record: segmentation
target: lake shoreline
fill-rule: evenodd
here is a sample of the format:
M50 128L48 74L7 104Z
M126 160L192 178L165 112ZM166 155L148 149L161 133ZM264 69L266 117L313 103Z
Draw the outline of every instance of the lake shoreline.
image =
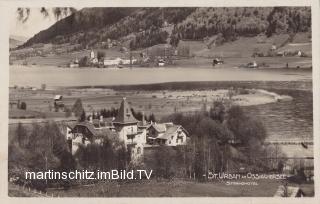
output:
M90 87L127 86L168 83L176 83L199 82L204 83L208 82L239 81L245 82L250 81L264 82L269 81L312 81L312 70L292 69L257 69L235 68L150 68L128 69L111 70L99 69L64 69L44 68L11 67L9 71L10 82L9 83L9 87L18 86L40 88L44 83L47 88L72 87L70 88L79 87L83 88Z

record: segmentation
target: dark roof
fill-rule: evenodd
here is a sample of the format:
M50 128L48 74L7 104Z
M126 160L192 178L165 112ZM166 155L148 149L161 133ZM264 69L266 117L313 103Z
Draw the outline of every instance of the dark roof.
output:
M95 136L93 137L103 137L110 136L115 134L117 133L113 132L107 128L95 129L94 125L92 123L85 121L87 122L81 122L75 125L75 127L78 126L83 126L87 128L92 134L93 135Z
M132 113L129 105L125 98L122 99L121 105L118 112L117 116L113 122L114 123L127 124L134 123L138 123L139 121L135 119Z

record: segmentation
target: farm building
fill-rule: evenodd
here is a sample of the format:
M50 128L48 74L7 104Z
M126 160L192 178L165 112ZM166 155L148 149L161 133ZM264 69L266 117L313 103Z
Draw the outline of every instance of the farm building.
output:
M59 109L64 109L63 96L61 95L55 95L54 98L54 106L55 110L59 111Z

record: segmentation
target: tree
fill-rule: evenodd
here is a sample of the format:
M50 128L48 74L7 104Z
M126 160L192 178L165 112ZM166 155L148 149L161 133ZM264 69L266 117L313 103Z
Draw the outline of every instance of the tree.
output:
M103 137L105 138L102 144L89 144L86 146L80 146L78 150L75 155L79 162L79 165L83 168L101 169L102 170L119 169L120 170L126 169L128 161L128 152L125 147L123 142L121 142L117 136L111 135Z
M65 110L65 117L67 117L67 118L71 116L72 115L72 111L70 110L71 109L66 107Z
M25 110L27 109L27 105L26 102L21 102L20 107L20 109Z
M175 166L176 166L175 162L176 158L176 154L172 147L171 147L162 146L158 147L153 156L154 156L154 161L156 161L156 166L155 164L156 169L155 169L157 178L158 177L162 177L163 178L169 179L173 177L175 173ZM167 157L165 157L162 155L167 155Z
M243 146L247 148L247 150L245 153L248 157L248 163L252 162L256 160L262 152L262 146L265 139L267 135L265 127L261 121L257 118L250 117L244 113L243 109L239 106L232 106L227 113L226 126L230 129L234 136L236 140L239 140Z
M150 121L154 122L156 121L156 120L155 116L152 112L150 116L149 114L149 118L148 121L149 121L152 122Z
M99 61L103 60L105 58L106 54L106 53L102 51L98 51L97 53L97 57Z
M26 130L20 122L19 122L17 127L15 135L18 141L19 146L23 147L24 145L24 141L26 140L27 136L27 132Z
M87 67L88 66L90 61L89 60L88 56L86 56L82 57L79 61L79 66L82 67Z
M75 116L78 117L79 117L83 114L84 110L81 99L79 97L75 102L72 108L72 112L74 112Z
M86 121L86 115L85 111L82 111L82 113L79 119L80 122L82 122Z
M224 121L225 116L225 112L226 112L224 104L223 105L222 101L214 101L213 103L213 107L210 108L209 112L210 118L221 123Z

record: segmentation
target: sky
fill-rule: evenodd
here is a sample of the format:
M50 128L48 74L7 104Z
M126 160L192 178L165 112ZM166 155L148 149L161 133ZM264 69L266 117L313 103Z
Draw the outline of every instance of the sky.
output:
M12 11L10 11L10 19L11 17L10 24L10 35L20 36L28 38L32 37L40 31L48 28L52 25L57 21L53 15L51 11L51 13L48 17L44 17L40 12L40 8L31 8L29 19L24 23L18 20L18 15L15 8L12 8Z

